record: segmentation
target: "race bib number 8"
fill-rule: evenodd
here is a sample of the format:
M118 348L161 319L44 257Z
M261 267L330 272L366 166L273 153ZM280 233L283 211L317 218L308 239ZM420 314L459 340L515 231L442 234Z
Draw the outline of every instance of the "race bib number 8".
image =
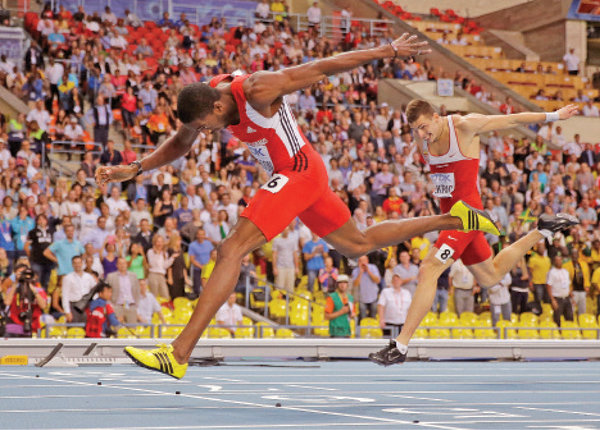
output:
M436 197L441 198L445 198L452 197L455 187L455 182L454 173L434 173L430 175L430 176L433 183L435 187L433 194Z
M443 263L446 263L448 259L452 257L455 251L447 244L443 244L435 255L436 258Z
M274 174L261 188L270 192L274 194L280 191L285 185L289 180L289 178L281 174Z

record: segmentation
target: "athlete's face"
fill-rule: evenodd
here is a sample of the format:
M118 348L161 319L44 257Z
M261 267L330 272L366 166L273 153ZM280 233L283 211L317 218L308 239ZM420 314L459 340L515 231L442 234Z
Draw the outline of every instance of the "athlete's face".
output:
M201 118L198 118L190 122L185 124L187 127L195 129L200 132L204 132L208 131L215 132L220 130L228 126L226 119L226 112L225 105L218 99L214 104L213 111Z
M439 114L435 113L431 116L421 115L412 125L411 123L411 128L417 133L420 139L430 142L437 140L440 137L442 130Z

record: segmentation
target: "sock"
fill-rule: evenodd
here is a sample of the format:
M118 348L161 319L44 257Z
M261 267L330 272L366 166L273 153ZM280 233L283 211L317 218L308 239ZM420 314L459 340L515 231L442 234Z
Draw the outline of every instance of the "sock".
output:
M406 354L408 349L408 346L401 343L396 340L396 346L402 354Z
M549 230L545 229L538 229L539 232L547 239L551 241L555 233Z

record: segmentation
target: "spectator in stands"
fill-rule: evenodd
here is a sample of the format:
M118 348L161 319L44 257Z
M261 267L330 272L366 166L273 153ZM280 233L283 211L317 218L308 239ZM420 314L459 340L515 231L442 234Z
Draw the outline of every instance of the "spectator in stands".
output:
M117 261L118 259L116 237L112 235L107 236L101 249L99 254L100 258L103 268L105 278L111 273L117 271Z
M73 302L77 302L96 285L96 281L93 276L83 271L83 261L81 255L76 255L71 258L72 271L66 274L62 280L62 307L65 313L66 322L72 322L76 323L85 321L85 314L79 311L72 306Z
M507 273L499 283L489 288L488 287L490 304L492 319L492 325L495 327L501 315L505 321L510 321L512 309L509 288L512 280L510 273Z
M527 303L528 303L530 279L525 259L524 258L510 271L511 278L510 289L512 313L513 312L518 315L524 312L528 312L529 311Z
M325 258L325 267L319 270L319 274L318 278L323 292L328 293L335 291L335 283L339 275L338 269L334 265L334 260L329 256Z
M410 254L405 250L400 252L399 257L399 264L393 269L393 273L399 276L401 280L402 284L412 295L415 291L417 286L418 270L418 266L412 263L411 262Z
M553 257L553 264L548 273L547 280L547 290L553 309L553 319L557 326L561 327L561 316L569 321L573 321L573 311L570 299L572 295L570 292L570 276L568 270L562 267L563 263L562 255L558 254Z
M375 318L377 311L377 298L379 291L379 284L381 280L381 275L378 268L374 264L370 264L367 256L363 256L358 259L358 265L353 269L352 273L353 287L359 293L359 301L360 315L361 319L367 317Z
M106 146L109 139L109 129L113 121L113 115L112 111L102 95L98 95L96 99L96 104L90 109L86 115L86 121L91 124L93 124L94 141L103 145L103 149Z
M580 59L575 53L574 48L570 48L568 52L563 56L563 60L566 69L569 75L578 75L579 71Z
M587 262L580 258L580 250L574 247L570 250L570 260L563 264L562 268L566 269L569 275L570 283L570 294L576 307L578 315L586 313L586 301L590 291L591 280L590 277L590 270Z
M100 163L106 165L106 164L113 165L120 165L123 161L122 153L114 148L114 142L112 139L108 139L105 146L105 149L101 155L100 159ZM117 188L118 191L118 187L112 187Z
M195 240L190 244L188 254L189 252L190 263L192 274L192 279L194 292L197 296L200 294L202 286L202 270L204 265L207 264L210 258L210 254L214 247L210 241L206 239L206 233L203 228L199 228L196 233Z
M146 38L141 38L140 43L134 51L134 55L140 55L144 57L152 57L154 54L152 47L148 45Z
M391 286L382 290L379 297L377 309L378 309L379 323L385 337L390 336L396 336L401 330L406 318L412 299L412 295L405 287L399 275L395 274L392 278L392 282Z
M64 240L56 241L43 251L43 255L51 261L58 264L57 275L61 277L69 273L73 272L72 260L74 256L79 256L84 253L84 249L82 245L79 241L74 239L75 231L75 227L73 224L69 224L64 227L66 237ZM63 309L67 310L63 305Z
M324 259L329 250L329 248L325 241L313 233L311 241L305 243L302 250L304 260L306 263L306 270L308 279L307 288L311 291L315 292L315 287L314 285L315 281L318 277L319 270L324 268Z
M588 101L584 106L582 110L583 115L587 117L599 117L600 113L597 106L593 104L592 100L588 100Z
M289 292L293 292L295 284L295 280L299 274L299 270L298 241L295 235L291 235L291 226L287 226L280 235L273 239L272 248L273 274L275 277L275 283L278 287L283 288Z
M255 11L255 16L263 21L263 23L267 24L270 17L270 8L268 0L261 0L257 5Z
M187 271L185 260L183 254L181 237L177 231L174 231L172 235L170 236L168 246L168 256L175 256L171 265L167 270L167 284L169 288L169 297L172 299L185 296L185 286L191 283Z
M459 317L462 312L474 312L474 294L478 293L478 289L475 285L475 279L471 273L462 262L461 260L457 260L452 264L449 276L450 288L450 295L453 295L454 299L455 312Z
M515 107L514 107L512 98L509 96L507 96L504 103L500 106L500 109L501 113L506 114L512 114L516 112Z
M216 313L215 318L217 324L222 325L231 333L232 337L235 337L235 331L236 327L242 324L243 318L242 311L240 306L236 304L236 294L232 293L227 300Z
M32 72L33 67L40 68L44 68L44 61L43 57L42 52L37 43L32 39L30 46L25 53L24 61L25 63L25 72Z
M440 276L438 279L436 293L432 307L432 312L437 313L441 313L447 311L448 303L448 294L450 286L449 280L450 268L447 268Z
M162 235L156 234L152 240L152 248L147 251L148 269L148 286L153 295L169 299L169 294L166 279L167 270L173 263L174 259L178 257L179 254L175 253L168 257L165 247L165 240Z
M148 289L147 283L145 279L139 279L140 295L137 305L138 321L143 324L149 324L153 321L153 316L157 314L162 324L168 324L162 312L160 304Z
M156 107L158 99L158 92L154 88L151 81L149 80L144 83L143 88L139 92L137 97L139 101L141 101L145 111L148 112L152 112Z
M354 297L348 293L349 283L350 279L347 275L343 274L338 276L336 283L336 290L327 296L324 314L325 319L329 321L329 331L330 337L342 337L349 338L351 335L351 329L350 320L354 318L355 304Z
M117 318L110 303L112 299L112 286L103 283L98 292L97 297L91 301L86 309L86 322L85 329L87 338L94 338L107 337L114 334L113 328L121 324Z
M49 247L53 240L53 230L49 227L47 218L45 214L41 214L36 217L36 223L35 228L29 231L25 248L26 253L30 260L33 271L35 272L42 288L47 291L51 272L54 267L54 263L44 256L45 249Z
M140 298L140 288L137 276L132 272L128 270L128 264L125 258L121 257L117 259L117 271L111 273L106 276L106 281L112 288L113 292L111 302L118 320L122 323L133 324L137 323L137 304Z
M311 7L309 7L307 11L308 27L313 27L318 26L320 25L321 17L321 10L319 6L318 5L318 1L314 1Z
M153 236L152 230L150 224L150 219L144 217L139 221L139 225L140 231L132 241L141 245L146 253L150 250L154 241Z

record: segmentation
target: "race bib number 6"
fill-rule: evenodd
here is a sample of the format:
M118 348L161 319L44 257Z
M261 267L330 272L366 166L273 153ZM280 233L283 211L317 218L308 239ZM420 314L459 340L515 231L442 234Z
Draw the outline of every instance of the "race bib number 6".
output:
M280 191L285 185L289 180L289 178L281 174L274 174L261 188L270 192L274 194Z

